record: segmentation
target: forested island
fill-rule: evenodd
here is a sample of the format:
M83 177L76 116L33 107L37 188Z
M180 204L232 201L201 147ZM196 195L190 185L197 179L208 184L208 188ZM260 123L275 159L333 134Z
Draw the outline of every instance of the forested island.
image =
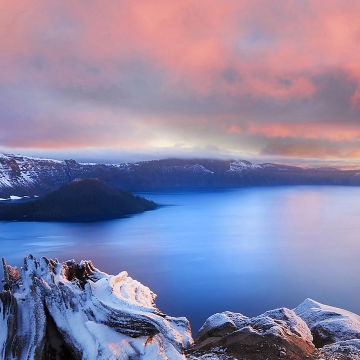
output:
M88 222L120 218L127 215L139 213L150 210L154 210L157 206L153 201L150 201L140 196L135 196L131 193L109 185L98 179L76 179L69 183L39 199L20 203L6 203L0 204L0 220L11 221L49 221L72 222Z

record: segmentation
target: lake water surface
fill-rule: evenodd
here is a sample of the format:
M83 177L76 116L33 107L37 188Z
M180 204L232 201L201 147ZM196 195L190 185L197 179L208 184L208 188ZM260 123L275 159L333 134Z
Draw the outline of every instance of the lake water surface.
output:
M307 297L360 314L360 187L302 186L283 187L258 187L209 192L151 193L142 195L159 203L170 205L129 218L88 224L39 223L0 223L0 257L5 256L9 265L21 265L23 257L30 253L37 257L46 256L64 261L73 257L77 261L90 258L96 267L113 275L124 270L158 294L156 302L161 311L173 316L185 316L190 320L194 335L209 315L226 310L240 312L249 316L255 316L267 310L283 306L293 308Z

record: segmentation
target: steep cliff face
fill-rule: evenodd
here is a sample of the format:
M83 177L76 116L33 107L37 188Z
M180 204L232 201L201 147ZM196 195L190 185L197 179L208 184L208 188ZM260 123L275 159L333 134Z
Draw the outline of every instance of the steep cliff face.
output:
M10 155L0 155L0 192L2 199L12 195L22 196L27 195L42 195L57 188L62 184L66 184L70 181L71 177L68 170L68 166L66 161L60 161Z
M56 260L42 258L38 261L30 255L26 258L20 272L5 263L4 258L5 290L0 293L0 358L8 360L13 359L114 359L185 360L184 349L192 344L191 330L187 318L173 318L162 313L155 307L154 300L156 295L148 288L132 278L124 271L116 276L110 276L96 269L90 261L82 261L79 265L73 260L61 264Z
M178 189L190 189L219 188L264 185L299 185L303 184L346 185L360 185L360 172L354 170L344 171L328 168L312 169L272 164L253 164L245 160L235 161L211 160L184 160L178 159L158 160L135 163L111 164L102 164L80 163L73 160L67 160L61 161L11 155L0 155L0 198L7 198L11 195L23 196L44 195L77 178L97 178L111 185L130 191L144 191Z
M77 178L99 178L103 179L112 178L112 174L119 175L126 168L126 164L118 165L81 164L73 160L66 160L62 161L10 155L0 155L0 196L5 199L11 195L24 196L43 195L57 189L61 186L68 183Z

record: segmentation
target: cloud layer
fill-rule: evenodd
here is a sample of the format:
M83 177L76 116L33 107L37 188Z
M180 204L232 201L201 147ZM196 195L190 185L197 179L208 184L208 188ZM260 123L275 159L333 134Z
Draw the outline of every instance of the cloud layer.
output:
M152 151L157 148L206 148L213 146L230 153L244 152L260 156L278 156L314 159L360 159L360 64L357 57L360 52L360 3L356 0L282 1L218 0L137 0L71 1L23 0L18 2L3 0L0 5L0 145L7 149L22 149L81 151L86 148Z

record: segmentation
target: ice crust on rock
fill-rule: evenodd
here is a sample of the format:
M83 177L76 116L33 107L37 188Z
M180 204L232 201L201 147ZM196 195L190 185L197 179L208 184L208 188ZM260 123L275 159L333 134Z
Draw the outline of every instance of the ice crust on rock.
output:
M325 345L334 343L343 340L360 339L360 316L348 311L338 308L322 304L309 298L293 310L297 315L303 319L310 329L314 338L314 343L316 347L322 347Z
M50 353L58 359L185 359L184 348L192 344L191 330L187 318L173 318L161 313L155 306L154 301L156 295L147 287L129 277L125 271L116 276L111 276L96 269L90 261L83 261L79 264L72 260L63 263L45 258L37 260L30 254L24 261L24 265L19 272L4 262L5 284L4 291L0 292L0 359L48 359Z

